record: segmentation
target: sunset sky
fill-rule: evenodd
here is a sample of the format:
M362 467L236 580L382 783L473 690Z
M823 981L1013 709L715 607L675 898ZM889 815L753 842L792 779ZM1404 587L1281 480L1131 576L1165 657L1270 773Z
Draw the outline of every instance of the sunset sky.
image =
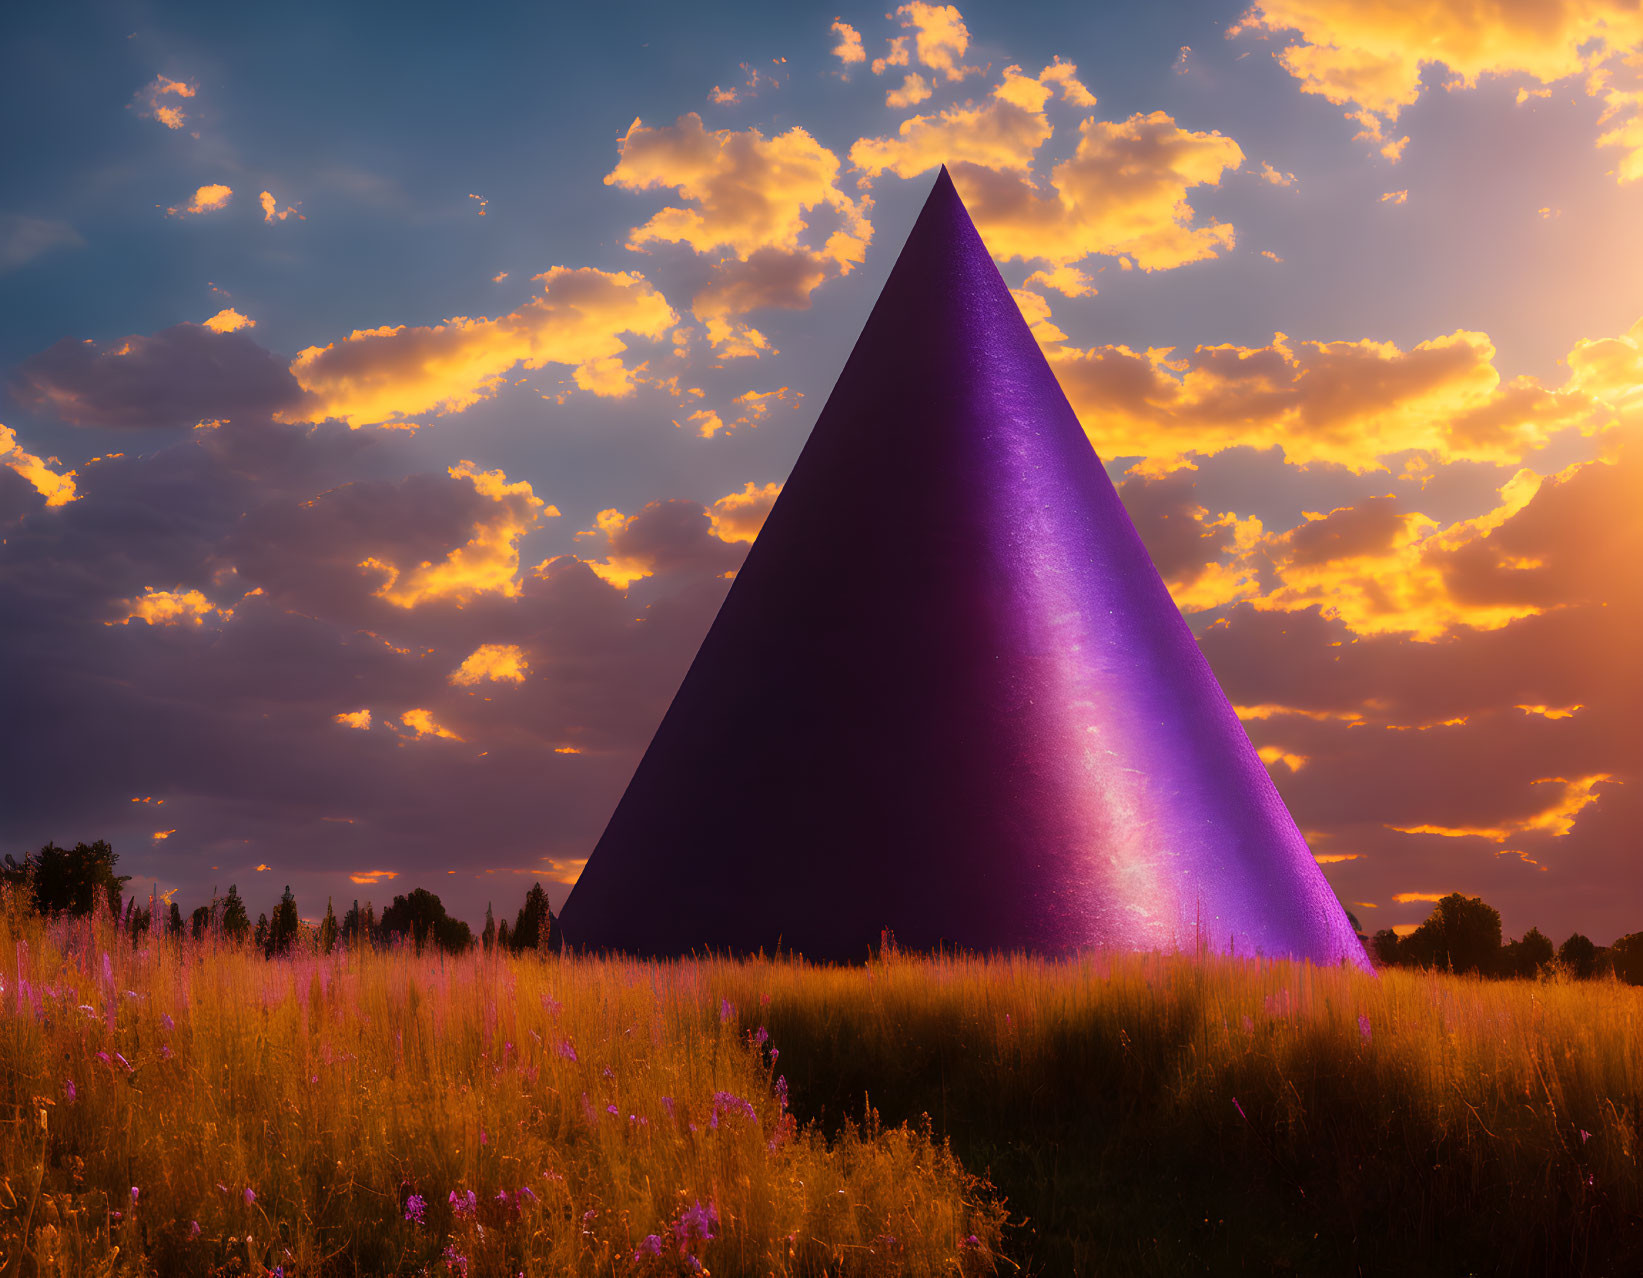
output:
M1508 933L1584 931L1602 944L1643 924L1643 14L1625 0L1278 1L1157 6L669 6L245 6L109 3L34 6L0 18L0 116L9 120L0 219L0 853L107 837L138 892L174 891L185 912L236 882L255 916L290 883L305 915L426 885L476 925L489 900L510 916L536 878L560 904L594 844L820 409L940 165L945 162L1170 587L1334 888L1367 930L1411 927L1456 889L1499 907ZM871 520L893 554L898 511L853 507L842 493L840 519Z

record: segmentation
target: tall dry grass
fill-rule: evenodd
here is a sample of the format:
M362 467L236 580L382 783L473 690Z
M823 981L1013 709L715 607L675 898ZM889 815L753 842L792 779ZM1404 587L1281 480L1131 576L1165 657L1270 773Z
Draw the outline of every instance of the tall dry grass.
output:
M975 1274L993 1271L1002 1212L925 1128L850 1124L829 1133L797 1124L784 1105L783 1061L757 1034L758 992L740 1009L720 1000L721 968L361 953L268 960L215 938L199 943L150 938L133 948L106 920L46 923L9 916L0 935L0 1273L468 1274Z
M267 961L232 947L152 942L133 950L103 924L0 923L0 1247L46 1272L451 1273L719 1274L1015 1272L1066 1275L1218 1273L1643 1274L1643 991L1607 982L1491 982L1395 970L1378 977L1302 964L1187 956L1092 955L1072 960L883 957L855 969L792 962L446 959L393 952Z
M1643 990L1607 981L1496 982L1395 969L1376 976L1294 962L1108 953L1062 963L1019 958L892 959L855 969L813 969L787 964L716 967L713 990L739 1003L770 995L760 1018L784 1049L783 1062L801 1118L850 1117L868 1103L895 1119L927 1112L971 1172L984 1173L1006 1196L1017 1223L1006 1246L1013 1259L1042 1274L1318 1273L1643 1275Z

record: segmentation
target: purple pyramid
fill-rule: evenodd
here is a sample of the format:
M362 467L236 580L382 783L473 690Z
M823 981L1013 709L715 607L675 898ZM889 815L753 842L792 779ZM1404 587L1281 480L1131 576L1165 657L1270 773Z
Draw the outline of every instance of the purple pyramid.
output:
M561 915L562 936L572 947L652 955L784 949L818 959L861 959L889 927L901 945L1058 953L1084 947L1194 949L1368 964L1361 945L1174 603L944 169L794 469Z

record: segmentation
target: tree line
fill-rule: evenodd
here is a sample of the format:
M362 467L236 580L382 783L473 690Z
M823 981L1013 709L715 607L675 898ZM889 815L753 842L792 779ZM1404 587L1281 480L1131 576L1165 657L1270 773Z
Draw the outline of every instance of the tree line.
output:
M1628 933L1607 946L1599 946L1582 933L1573 933L1558 946L1535 926L1516 939L1504 942L1499 912L1479 899L1456 892L1437 900L1429 917L1405 937L1391 929L1383 929L1364 939L1375 962L1384 967L1434 968L1497 978L1535 978L1555 967L1573 978L1586 979L1610 975L1632 985L1643 985L1643 932ZM1356 929L1358 920L1348 912Z
M541 883L532 886L511 925L505 917L498 924L488 904L484 929L477 939L467 922L450 916L437 894L420 887L396 897L378 914L370 900L362 907L357 898L339 920L329 897L323 918L316 925L303 921L289 885L272 908L252 922L245 902L232 883L226 894L194 909L186 921L177 902L144 904L124 892L130 876L117 873L118 855L105 840L62 848L52 842L19 862L8 854L0 865L0 881L23 906L42 917L83 917L97 910L112 913L135 941L157 927L168 935L199 940L211 935L255 947L271 957L310 947L329 954L338 944L386 946L402 942L454 954L465 952L478 942L485 950L546 951L558 945L557 924Z

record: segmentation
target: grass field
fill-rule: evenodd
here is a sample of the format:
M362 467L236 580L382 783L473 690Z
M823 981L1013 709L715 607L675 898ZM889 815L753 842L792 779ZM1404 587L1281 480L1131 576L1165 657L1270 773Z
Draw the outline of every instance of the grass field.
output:
M1643 1271L1643 991L1606 982L1489 983L1393 970L1378 978L1281 962L1113 954L1072 962L887 956L860 968L819 968L788 961L651 963L364 952L272 960L215 942L124 941L108 924L10 919L0 937L0 1273L490 1274L1224 1274L1633 1274Z

